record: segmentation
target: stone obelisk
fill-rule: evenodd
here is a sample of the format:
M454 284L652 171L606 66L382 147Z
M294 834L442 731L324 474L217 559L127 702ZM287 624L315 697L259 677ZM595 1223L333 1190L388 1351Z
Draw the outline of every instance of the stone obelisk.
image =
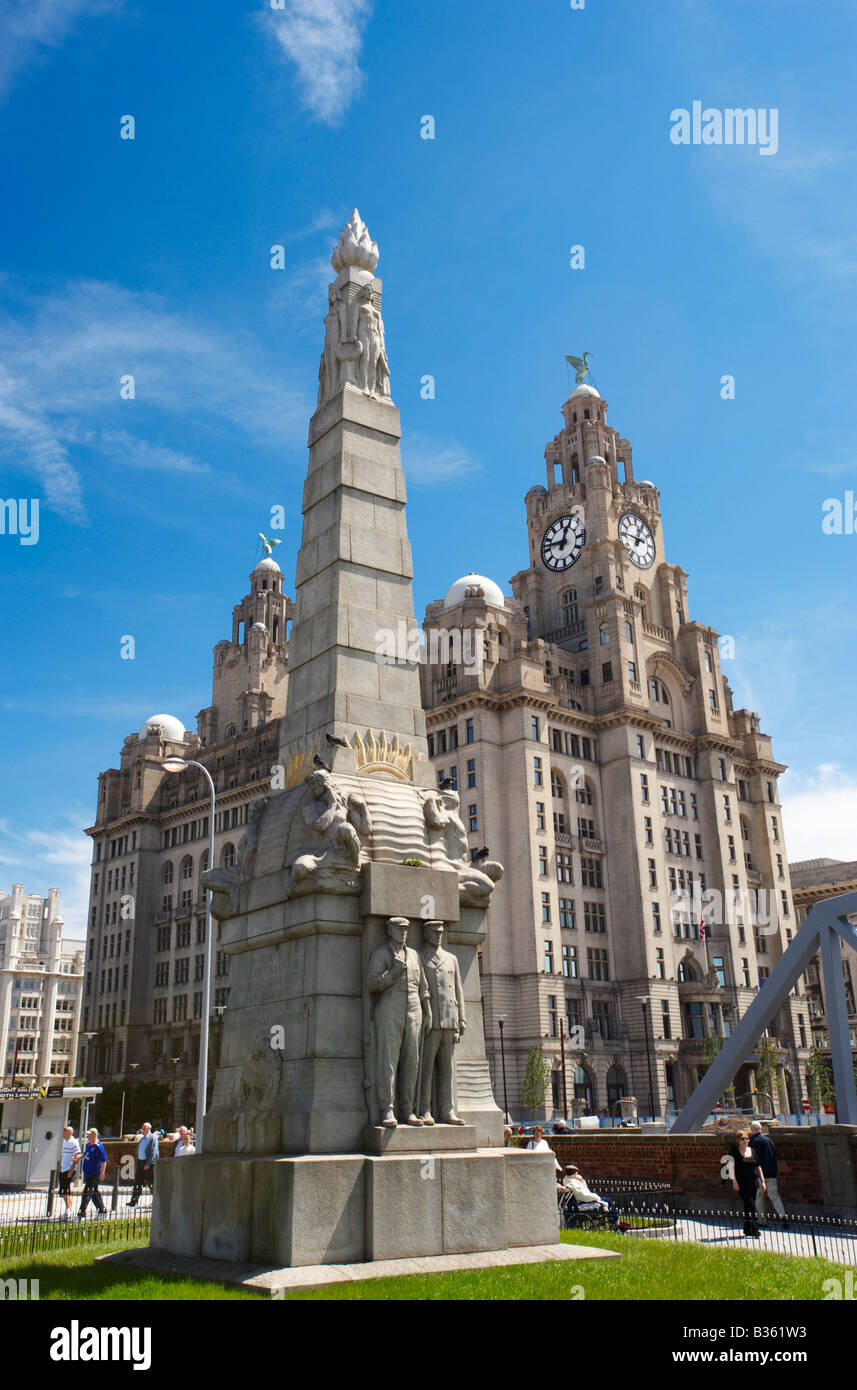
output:
M291 781L316 752L338 770L353 770L353 756L328 754L327 734L353 744L355 730L383 730L388 740L406 750L430 785L418 668L400 648L391 660L378 660L391 634L413 634L412 562L405 517L406 490L399 449L401 433L398 411L390 398L389 371L381 309L381 280L374 275L379 252L355 209L330 260L337 275L330 287L325 341L320 364L318 405L310 423L308 472L303 497L303 533L297 562L295 613L289 644L289 683L280 759Z
M231 986L212 1105L205 1119L202 1153L159 1166L151 1244L173 1252L285 1266L491 1250L556 1243L558 1231L552 1155L506 1150L485 1054L478 958L492 893L504 870L495 862L472 863L456 790L438 786L426 753L417 666L389 648L389 636L414 625L397 411L391 402L375 246L356 210L335 247L317 409L312 419L284 734L270 794L252 804L236 867L210 868L200 879L213 892L221 949L229 955Z

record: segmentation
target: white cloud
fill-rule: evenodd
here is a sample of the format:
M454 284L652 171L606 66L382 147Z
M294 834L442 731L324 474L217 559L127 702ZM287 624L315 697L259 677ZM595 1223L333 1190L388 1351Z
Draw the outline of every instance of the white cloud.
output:
M827 857L849 861L857 860L857 780L841 772L833 764L822 764L809 776L800 778L788 773L781 779L780 790L786 847L790 862L812 858Z
M51 506L75 520L82 520L84 516L79 474L70 462L67 452L42 404L34 398L33 389L28 382L13 377L0 362L0 456L5 451L16 465L23 463L35 474L45 491L46 499Z
M48 51L59 46L78 21L87 17L115 13L122 8L123 0L0 0L0 97L7 93L19 72L31 62L43 59Z
M0 823L0 862L4 875L3 887L8 892L14 882L22 883L27 891L46 896L50 888L60 888L60 914L65 922L64 936L82 939L86 936L92 845L89 837L83 834L83 827L91 823L91 816L82 810L71 810L47 820L48 828L36 828L13 832L7 822Z
M406 481L417 487L430 487L453 482L463 477L475 475L481 471L481 466L465 447L454 441L439 442L415 432L410 432L404 436L402 444L402 460Z
M372 11L372 0L286 0L283 10L271 11L266 21L286 57L295 64L303 102L315 117L332 127L339 124L348 108L359 92L364 79L358 63L364 32Z
M231 338L221 330L172 312L160 297L98 282L72 282L53 292L20 297L0 318L0 359L15 363L14 374L0 371L0 447L14 464L30 467L44 486L48 505L76 520L83 520L82 487L74 450L84 445L109 453L116 463L138 468L211 473L210 466L141 436L146 424L157 424L152 413L195 418L203 429L228 423L247 436L256 448L303 442L310 399L286 384L284 370L272 372L257 342L246 332ZM135 400L120 401L120 378L129 374L135 377ZM110 417L122 420L122 429L107 425ZM6 282L7 298L14 301L14 289Z

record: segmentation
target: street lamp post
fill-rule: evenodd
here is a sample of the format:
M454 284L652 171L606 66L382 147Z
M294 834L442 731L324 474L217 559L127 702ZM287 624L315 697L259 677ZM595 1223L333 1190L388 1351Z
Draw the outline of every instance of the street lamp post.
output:
M560 1018L560 1047L561 1069L562 1092L563 1104L563 1118L567 1120L568 1114L568 1107L566 1077L564 1040L564 1023L562 1018Z
M509 1123L509 1117L504 1044L504 1030L505 1016L499 1016L498 1021L500 1039L502 1075L503 1083L504 1109L504 1124Z
M208 1055L211 978L211 944L212 940L211 917L212 894L210 888L206 892L205 939L202 1010L195 1134L196 1154L203 1153L203 1123L205 1118L208 1077ZM210 799L208 868L213 869L214 862L215 786L207 768L199 762L178 757L169 757L161 764L167 772L179 772L192 765L201 770L209 785Z
M639 1000L642 1009L646 1047L647 1064L649 1088L649 1114L651 1119L654 1120L653 1094L653 1088L649 1031L648 1018L648 1010L649 1000L645 997L640 997Z

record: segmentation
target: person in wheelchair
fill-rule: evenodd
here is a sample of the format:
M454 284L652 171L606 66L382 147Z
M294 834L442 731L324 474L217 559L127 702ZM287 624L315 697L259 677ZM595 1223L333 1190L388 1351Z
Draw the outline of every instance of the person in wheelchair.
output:
M591 1191L579 1171L576 1165L568 1165L565 1170L563 1186L566 1190L566 1195L560 1199L560 1210L565 1224L577 1217L587 1218L598 1224L606 1224L615 1229L618 1224L618 1214L611 1198L604 1199L598 1194Z

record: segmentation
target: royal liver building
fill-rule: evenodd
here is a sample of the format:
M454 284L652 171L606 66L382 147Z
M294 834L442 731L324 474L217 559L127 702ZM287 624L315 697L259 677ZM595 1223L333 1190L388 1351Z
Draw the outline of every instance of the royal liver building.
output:
M422 670L430 752L439 776L457 787L473 850L484 846L507 867L503 892L496 895L481 959L485 1030L496 1096L503 1097L499 1021L503 1019L507 1097L513 1117L529 1118L519 1098L527 1055L539 1045L552 1068L546 1115L612 1111L621 1096L634 1094L642 1111L679 1108L791 939L795 925L776 781L783 771L754 712L733 709L715 630L692 619L685 571L666 557L658 488L634 477L631 444L606 423L607 402L584 379L563 404L564 427L546 447L547 483L526 493L527 563L511 580L513 599L481 575L467 574L425 612L429 663ZM781 1059L770 1084L776 1108L799 1109L809 1038L805 1002L793 994L774 1031ZM749 1058L735 1080L736 1100L759 1085L759 1053Z

